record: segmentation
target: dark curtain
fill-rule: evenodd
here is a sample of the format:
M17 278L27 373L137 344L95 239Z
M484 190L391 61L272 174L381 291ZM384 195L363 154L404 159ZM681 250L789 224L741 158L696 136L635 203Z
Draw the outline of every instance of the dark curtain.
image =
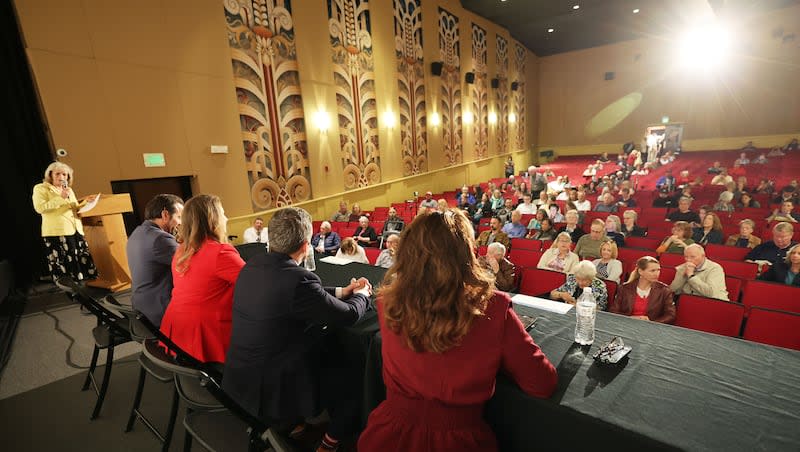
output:
M4 214L0 222L2 242L0 249L0 260L8 259L13 266L17 288L26 287L44 271L43 258L43 247L40 233L41 219L33 209L31 198L33 186L42 180L45 168L53 159L53 150L28 61L15 9L12 0L0 0L0 62L6 82L0 84L0 108L2 115L0 122L0 197L0 208Z

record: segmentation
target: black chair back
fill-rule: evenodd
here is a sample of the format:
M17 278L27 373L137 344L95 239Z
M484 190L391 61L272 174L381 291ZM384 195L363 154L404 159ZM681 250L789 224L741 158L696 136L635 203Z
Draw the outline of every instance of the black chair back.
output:
M122 304L112 295L108 295L98 302L99 304L108 310L112 312L116 311L129 321L129 329L132 339L138 342L142 342L147 339L155 337L151 331L138 319L140 313L134 309L131 305Z
M249 260L253 256L261 254L266 254L267 248L265 243L248 243L246 244L236 245L235 248L239 253L241 257L245 262Z
M79 303L95 316L100 324L108 328L109 332L114 335L132 340L127 319L114 313L102 305L88 294L85 289L78 285L72 278L66 277L61 277L56 282L57 286L75 301Z

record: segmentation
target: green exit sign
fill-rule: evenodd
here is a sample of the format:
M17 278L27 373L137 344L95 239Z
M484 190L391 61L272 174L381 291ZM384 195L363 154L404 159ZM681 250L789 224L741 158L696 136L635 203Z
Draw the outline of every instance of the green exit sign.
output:
M661 122L663 123L661 124L665 124L669 123L670 119L669 116L662 116Z
M165 167L165 158L163 153L144 153L143 158L145 167Z

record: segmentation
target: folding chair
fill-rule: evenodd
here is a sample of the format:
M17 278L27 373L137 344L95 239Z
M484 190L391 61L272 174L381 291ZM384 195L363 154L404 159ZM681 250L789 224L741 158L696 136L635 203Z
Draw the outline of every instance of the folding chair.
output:
M730 337L737 337L740 332L745 310L745 305L693 295L683 294L678 299L675 325L682 327Z

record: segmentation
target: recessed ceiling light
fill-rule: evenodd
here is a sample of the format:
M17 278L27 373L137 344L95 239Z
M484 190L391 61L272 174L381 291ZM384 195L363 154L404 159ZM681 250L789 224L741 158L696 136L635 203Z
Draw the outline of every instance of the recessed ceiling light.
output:
M552 28L550 28L546 31L549 33L555 32L554 31L554 29Z
M639 13L640 11L640 9L636 8L638 9L634 9L632 12L635 14Z
M572 9L576 10L580 8L580 5L577 4L573 6Z

